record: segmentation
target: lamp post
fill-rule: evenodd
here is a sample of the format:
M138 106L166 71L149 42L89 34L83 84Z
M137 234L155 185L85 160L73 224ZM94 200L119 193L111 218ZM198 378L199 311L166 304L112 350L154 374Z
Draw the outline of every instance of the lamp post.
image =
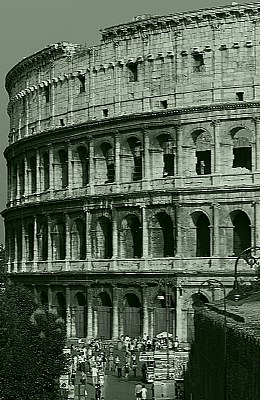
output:
M234 276L234 281L233 290L238 290L239 288L238 279L238 264L240 259L244 259L248 265L252 268L259 265L258 263L260 258L260 254L258 257L256 255L252 255L251 252L252 251L256 252L255 253L260 250L260 246L251 246L253 247L249 247L242 251L240 254L236 259L235 263Z
M199 293L202 286L206 283L207 283L209 287L214 287L214 284L216 284L220 286L220 287L223 291L224 299L223 297L224 307L224 344L223 359L224 369L223 367L224 373L224 399L222 400L226 400L226 366L227 346L227 341L226 332L227 324L226 305L226 291L225 287L222 282L216 279L212 278L209 279L204 281L200 284L199 289Z
M169 347L169 305L170 307L169 297L168 278L161 278L159 281L159 287L162 287L164 284L164 295L162 294L158 294L157 299L161 300L165 300L166 314L166 338L167 342L166 355L167 359L166 372L166 379L169 380L170 378L169 370L170 366Z

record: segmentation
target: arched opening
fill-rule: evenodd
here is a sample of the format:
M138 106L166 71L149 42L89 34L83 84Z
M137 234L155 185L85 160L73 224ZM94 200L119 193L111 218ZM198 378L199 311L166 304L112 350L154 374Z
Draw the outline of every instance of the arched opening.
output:
M158 137L158 140L163 152L163 177L172 176L174 176L174 168L175 158L176 148L174 144L173 140L170 135L166 134L163 134Z
M191 217L195 226L196 232L196 257L209 257L210 255L210 223L208 218L203 212L197 211L199 212L194 212Z
M154 309L154 335L156 335L163 332L167 332L167 325L168 327L168 333L169 333L175 336L175 330L176 310L175 303L170 293L167 300L168 304L168 311L167 313L166 300L166 294L163 290L160 294L161 299L156 298L154 301L155 308ZM168 322L167 320L168 317Z
M17 194L17 174L18 170L17 163L14 163L12 169L12 194L14 199L16 198Z
M142 162L143 164L142 155L142 146L141 142L138 138L134 137L131 137L128 139L128 143L132 153L133 157L133 166L132 179L133 181L137 181L142 179L143 172L142 171Z
M23 254L22 235L22 227L21 223L18 223L15 228L16 232L16 237L17 243L16 241L17 247L17 261L20 262L22 260Z
M122 309L124 310L123 315L123 319L124 335L127 335L133 338L133 337L137 337L141 336L142 327L141 323L142 321L141 304L136 294L132 293L129 293L125 295L123 303L124 308Z
M25 191L25 164L23 159L20 164L19 171L20 188L20 196L23 196Z
M115 168L114 151L110 143L105 143L101 144L101 148L103 155L105 159L106 166L106 170L107 180L104 182L106 183L110 183L114 182L115 178Z
M242 211L239 211L232 214L231 215L232 220L234 228L233 231L233 253L236 257L240 255L242 251L251 246L251 224L249 219L246 213Z
M80 181L81 185L79 186L83 187L86 186L89 182L89 158L87 149L83 146L79 146L77 150L78 157L80 164L80 177L81 177Z
M108 293L104 291L99 294L98 298L97 317L97 331L98 337L100 337L106 339L111 339L112 335L112 304L111 299Z
M210 303L206 296L199 292L194 294L191 297L191 301L192 307L187 310L187 342L190 343L194 340L194 312L201 310L205 305L206 303Z
M86 337L87 332L86 331L87 312L86 311L86 299L82 292L77 292L75 296L75 299L74 304L76 304L74 307L74 315L75 321L74 319L76 337L83 338L81 337Z
M15 249L16 233L13 225L12 227L11 225L10 229L8 237L9 237L9 244L10 260L12 263L15 259Z
M86 234L85 223L82 219L78 218L74 222L71 229L71 253L72 259L79 260L84 260L86 257Z
M233 141L233 163L232 168L245 168L250 171L252 170L252 150L250 140L251 142L251 133L247 130L243 128L237 128L232 130L231 134Z
M106 217L100 217L97 222L97 224L95 234L95 248L94 252L96 256L96 258L107 259L111 258L112 256L112 223L110 219Z
M121 245L121 253L124 258L142 258L142 227L140 221L138 217L132 214L131 214L126 217L122 220L121 241L120 239Z
M66 255L66 234L65 223L61 221L60 221L53 227L52 234L52 245L53 259L56 260L64 260Z
M152 257L173 257L175 250L175 244L173 226L172 220L170 216L165 212L161 212L156 215L154 219L154 223L151 229L151 237Z
M203 175L210 174L211 172L211 139L210 135L206 132L201 130L198 130L192 134L193 140L196 146L196 156L197 160L196 167L196 171L197 175Z
M48 190L50 185L50 177L49 179L50 173L49 157L49 153L47 152L46 151L43 155L42 159L43 163L43 174L44 190Z
M29 160L29 166L31 174L30 173L31 183L31 193L35 193L36 192L37 182L37 176L36 171L37 165L36 158L35 156L31 156Z
M66 151L62 149L58 152L60 166L61 178L61 186L62 188L66 188L68 185L68 156L67 151Z
M48 226L47 222L42 222L39 233L38 238L38 243L39 257L41 261L46 261L48 258Z
M65 321L66 324L66 299L63 293L62 292L58 292L56 295L56 303L57 305L53 307L57 309L57 312L59 316L60 317Z
M32 261L34 258L34 227L33 223L29 223L27 229L27 241L28 239L27 248L27 257L28 261Z
M46 292L45 291L41 291L43 292L40 292L40 296L39 297L41 306L44 307L48 306L48 296Z

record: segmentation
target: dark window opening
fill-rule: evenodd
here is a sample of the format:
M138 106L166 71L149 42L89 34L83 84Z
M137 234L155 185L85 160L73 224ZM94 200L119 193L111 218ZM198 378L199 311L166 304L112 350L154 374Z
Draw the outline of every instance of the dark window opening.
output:
M28 260L31 261L34 259L34 228L33 224L29 224L28 229Z
M67 152L63 150L60 150L59 153L59 158L61 166L61 184L62 188L64 188L68 186L68 159Z
M25 189L25 166L24 161L22 161L20 167L19 171L20 179L20 194L21 196L24 195Z
M157 214L157 218L163 233L163 257L173 257L174 255L174 244L173 225L172 220L169 215L168 215L164 212Z
M160 102L161 104L161 106L163 109L167 109L168 105L167 100L164 100Z
M250 221L246 214L243 212L239 212L235 218L234 219L233 223L234 227L233 242L233 252L235 256L236 256L240 255L242 251L243 251L251 246L251 232Z
M41 257L42 261L46 261L48 258L48 228L47 223L44 223L42 226L41 232L42 234L42 240Z
M237 92L236 95L237 100L239 101L243 101L244 99L244 92Z
M103 109L103 117L108 117L109 110L107 109Z
M205 150L207 151L196 151L197 162L196 167L196 173L199 175L203 175L210 174L211 172L211 151L209 150Z
M163 156L164 166L163 175L164 177L169 176L174 176L174 154L164 154Z
M65 126L64 119L60 119L60 126Z
M50 170L49 165L49 155L48 153L44 153L43 158L43 172L44 186L44 190L50 189L49 188L50 184L49 179L49 174Z
M136 82L138 81L137 64L138 63L131 63L127 65L127 66L129 70L129 82Z
M36 157L31 157L30 160L31 179L31 191L32 193L36 192L37 183L36 168Z
M194 63L193 67L193 71L196 72L201 72L205 71L205 67L203 55L201 54L193 54Z
M46 103L49 103L50 99L50 91L49 86L45 87L47 86L44 87L44 92Z
M112 224L110 220L107 218L105 217L100 219L100 225L103 232L104 238L104 258L109 259L112 257Z
M86 186L88 184L89 180L89 162L88 153L87 149L83 146L80 146L78 149L78 155L81 165L81 181L82 187Z
M207 217L203 214L198 218L196 226L197 239L196 244L196 257L206 257L210 256L210 234L209 221Z
M26 112L26 99L24 96L22 99L22 113L25 114Z
M85 76L81 75L79 75L78 78L80 82L80 86L79 91L81 93L85 92Z
M134 166L133 181L137 181L142 179L142 158L140 157L135 157L134 160Z
M233 164L232 168L236 168L238 167L245 168L251 171L252 167L252 160L251 147L240 147L236 148L233 148L233 154L234 158L233 160Z
M107 179L105 182L106 183L110 183L114 182L115 178L115 168L114 151L110 144L108 143L103 143L101 146L102 151L105 158L106 167L106 171Z

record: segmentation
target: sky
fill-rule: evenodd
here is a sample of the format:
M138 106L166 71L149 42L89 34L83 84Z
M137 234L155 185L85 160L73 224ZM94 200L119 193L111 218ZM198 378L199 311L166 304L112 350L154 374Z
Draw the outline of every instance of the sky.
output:
M0 0L0 130L0 210L4 210L6 205L6 164L3 153L8 144L9 120L6 110L8 99L4 83L7 72L24 57L26 57L48 45L63 41L82 44L86 43L89 47L100 44L100 29L127 22L132 21L135 16L143 14L161 15L172 14L178 12L214 7L225 5L230 5L233 1L221 0ZM4 243L4 228L2 216L0 219L0 243ZM236 3L241 4L249 3L249 1L237 0ZM251 1L252 4L259 1Z

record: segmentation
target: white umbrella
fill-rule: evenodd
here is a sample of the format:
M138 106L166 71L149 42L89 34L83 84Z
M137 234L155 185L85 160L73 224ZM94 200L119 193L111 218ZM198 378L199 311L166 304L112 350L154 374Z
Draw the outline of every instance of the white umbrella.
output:
M167 332L163 331L165 332L162 332L156 335L157 338L167 338ZM168 333L168 337L171 338L173 335L170 333Z

